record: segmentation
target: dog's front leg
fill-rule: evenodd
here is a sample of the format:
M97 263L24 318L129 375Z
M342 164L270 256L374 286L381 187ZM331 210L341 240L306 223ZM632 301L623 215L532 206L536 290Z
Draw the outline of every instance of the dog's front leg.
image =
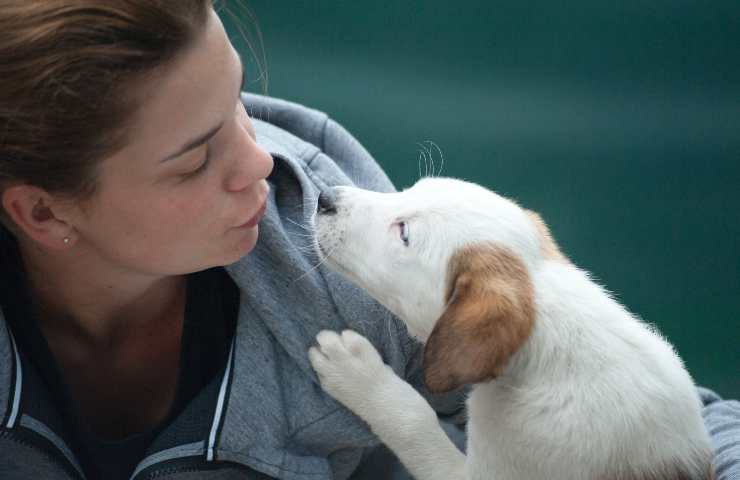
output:
M455 480L464 478L465 457L450 440L440 426L435 412L422 396L410 385L397 376L390 367L384 364L378 352L366 338L348 329L341 334L325 330L317 336L318 346L309 349L309 357L324 390L367 422L372 430L396 455L417 480Z

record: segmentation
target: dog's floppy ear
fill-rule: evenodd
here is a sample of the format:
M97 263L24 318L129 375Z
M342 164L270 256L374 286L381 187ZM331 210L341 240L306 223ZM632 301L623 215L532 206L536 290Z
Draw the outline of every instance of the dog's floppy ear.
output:
M424 378L428 390L435 393L451 391L463 385L482 382L500 375L511 356L516 352L529 336L534 322L533 288L525 266L517 256L505 249L494 245L485 244L468 247L460 250L453 256L448 268L447 308L437 322L425 346L424 359Z

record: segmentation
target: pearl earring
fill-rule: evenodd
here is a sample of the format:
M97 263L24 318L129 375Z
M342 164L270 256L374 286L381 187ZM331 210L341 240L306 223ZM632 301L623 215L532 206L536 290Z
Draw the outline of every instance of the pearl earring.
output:
M71 240L69 237L64 237L63 241L65 245L69 244Z

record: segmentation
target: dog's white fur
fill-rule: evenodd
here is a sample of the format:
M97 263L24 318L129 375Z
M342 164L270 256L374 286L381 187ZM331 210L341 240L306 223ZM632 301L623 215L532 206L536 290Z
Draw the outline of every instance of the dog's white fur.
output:
M383 194L347 187L337 187L332 209L320 211L314 219L317 247L328 264L358 284L405 322L410 333L425 343L434 335L436 324L456 300L458 294L453 264L478 251L486 259L486 249L501 253L502 268L492 267L492 288L532 297L532 323L512 352L495 371L478 372L468 400L467 457L457 450L438 425L436 414L422 397L383 363L375 348L356 332L322 332L308 355L324 389L366 421L418 480L478 479L482 480L711 479L710 443L700 413L700 402L693 383L673 349L656 331L633 316L604 290L560 254L539 218L511 201L477 185L453 179L426 178L404 192ZM495 353L498 340L480 336L485 345L463 345L464 349L481 347ZM522 282L509 284L509 277L493 278L504 270L515 273ZM473 302L498 302L500 291ZM458 386L452 373L445 390Z

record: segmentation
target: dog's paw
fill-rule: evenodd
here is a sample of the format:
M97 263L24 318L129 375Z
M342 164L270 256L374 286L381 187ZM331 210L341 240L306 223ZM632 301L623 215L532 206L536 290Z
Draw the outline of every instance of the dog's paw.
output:
M391 369L384 364L380 355L375 348L366 338L351 330L346 330L340 334L332 331L322 331L317 336L317 346L310 348L308 355L311 364L318 375L322 388L336 399L357 413L368 408L368 402L372 402L370 393L376 390L380 382L386 381L389 375L394 375Z

